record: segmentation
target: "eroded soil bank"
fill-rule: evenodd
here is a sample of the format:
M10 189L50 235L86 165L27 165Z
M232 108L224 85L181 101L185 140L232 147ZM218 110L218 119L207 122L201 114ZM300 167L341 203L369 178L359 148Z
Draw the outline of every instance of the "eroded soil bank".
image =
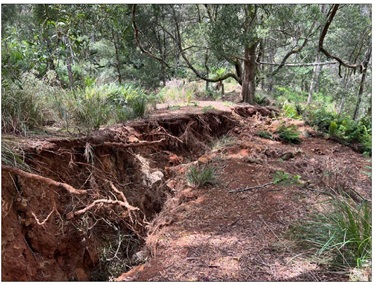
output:
M131 122L126 125L118 125L98 131L88 137L80 138L68 138L45 136L38 136L28 139L4 136L3 140L18 150L25 158L25 165L21 165L21 169L8 166L2 168L2 281L93 280L107 280L111 276L127 271L130 267L142 261L137 259L142 249L147 232L147 226L161 210L167 198L173 194L165 183L169 179L167 168L174 165L194 161L207 150L207 145L212 139L228 132L236 123L229 112L212 112L205 113L173 115Z
M125 125L117 125L102 129L87 137L71 138L47 135L24 139L8 136L3 137L4 141L12 144L24 158L26 163L18 168L2 166L2 281L17 281L114 280L121 281L348 281L348 275L331 271L310 258L283 235L295 221L303 219L328 197L323 193L340 186L356 199L371 199L371 181L365 173L371 162L348 147L319 136L302 122L274 118L275 109L259 108L244 105L218 110L181 109L175 112L161 110L148 119L135 121ZM187 184L186 173L190 165L211 164L217 171L217 183L206 187L192 187ZM303 136L301 145L292 145L259 137L259 130L274 134L278 125L285 122L296 125ZM283 186L273 185L255 188L270 183L277 170L300 176L303 184ZM251 191L233 191L254 187Z

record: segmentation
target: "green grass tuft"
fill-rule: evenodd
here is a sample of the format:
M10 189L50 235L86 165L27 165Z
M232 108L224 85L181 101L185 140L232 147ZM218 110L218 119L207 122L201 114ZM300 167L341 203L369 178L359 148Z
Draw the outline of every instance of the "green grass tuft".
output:
M305 248L316 249L316 255L323 260L329 260L330 264L341 267L355 267L360 268L367 265L371 259L371 243L372 239L371 234L372 229L371 218L371 205L368 201L364 201L358 204L348 197L336 197L329 201L329 208L323 213L316 213L311 216L308 221L303 222L293 229L295 237Z
M201 187L210 184L214 184L216 181L216 171L214 167L210 165L204 165L202 166L191 166L187 172L186 177L188 184L194 187Z

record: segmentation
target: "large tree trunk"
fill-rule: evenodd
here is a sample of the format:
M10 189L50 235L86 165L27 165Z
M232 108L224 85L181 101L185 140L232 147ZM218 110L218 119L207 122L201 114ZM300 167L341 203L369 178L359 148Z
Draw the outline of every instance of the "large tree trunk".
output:
M254 104L255 90L255 86L256 64L256 48L258 43L254 43L252 46L248 47L245 48L244 72L243 76L242 85L242 95L243 101L250 104Z

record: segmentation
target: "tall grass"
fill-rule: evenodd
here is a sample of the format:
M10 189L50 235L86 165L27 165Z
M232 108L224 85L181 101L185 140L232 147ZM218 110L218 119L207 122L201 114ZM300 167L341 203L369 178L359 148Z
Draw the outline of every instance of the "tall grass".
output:
M76 130L87 134L103 125L117 123L144 116L148 110L150 104L155 105L159 101L158 97L152 94L146 94L143 89L130 83L121 85L115 83L98 85L94 79L87 81L87 86L77 88L73 90L65 90L55 82L58 79L51 78L51 73L47 74L45 78L40 79L35 77L32 73L25 73L22 77L22 82L21 87L14 84L7 84L2 87L2 131L5 133L11 133L27 135L29 130L42 127L47 122L54 124L55 127L62 127L70 131Z
M4 141L2 141L1 144L1 161L2 165L7 165L25 170L26 171L30 171L30 167L25 163L24 158L11 147L11 144Z
M371 233L372 229L371 212L371 205L367 200L357 204L349 197L341 197L332 198L329 203L329 208L324 212L312 215L308 221L303 222L294 229L295 236L305 247L315 249L316 255L323 260L327 260L332 264L336 266L351 267L358 267L360 268L371 260L372 244L372 238Z

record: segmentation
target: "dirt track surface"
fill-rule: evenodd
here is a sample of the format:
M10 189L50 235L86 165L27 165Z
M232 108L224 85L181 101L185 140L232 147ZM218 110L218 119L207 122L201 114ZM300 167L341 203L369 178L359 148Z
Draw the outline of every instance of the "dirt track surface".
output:
M54 181L68 183L78 190L87 190L87 194L77 196L51 184L47 184L2 169L2 280L44 280L104 280L108 278L125 281L348 281L347 275L332 272L310 258L284 235L295 222L303 219L328 197L322 192L340 185L367 199L371 199L371 180L363 173L371 162L350 148L321 137L316 137L311 129L299 121L284 120L291 124L296 124L304 135L301 145L291 145L257 136L257 131L266 130L273 133L282 121L259 114L273 112L264 108L256 110L251 106L207 102L170 111L163 106L147 119L135 121L125 126L117 125L99 131L88 138L69 138L42 136L31 139L7 138L18 142L18 147L24 151L35 172ZM188 167L199 164L213 165L218 171L217 184L199 188L188 187L185 176ZM108 260L121 257L120 264L126 264L122 275L113 276L98 266L102 253L99 249L118 239L120 231L129 237L128 246L113 244ZM285 186L272 184L242 192L233 190L270 184L277 170L300 176L302 184ZM99 199L124 201L123 196L115 194L119 188L131 206L141 210L131 211L121 204L96 204L88 210L87 206ZM153 178L159 170L164 177L155 184L145 187L145 180ZM147 256L141 263L130 262L138 252L145 252ZM86 159L89 151L94 158L95 163ZM223 135L230 140L221 140Z

